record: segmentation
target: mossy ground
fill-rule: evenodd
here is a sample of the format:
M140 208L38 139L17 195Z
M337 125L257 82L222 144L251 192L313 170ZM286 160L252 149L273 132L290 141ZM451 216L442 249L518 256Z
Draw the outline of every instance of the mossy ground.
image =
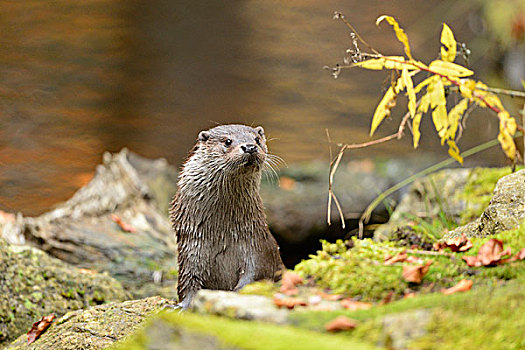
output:
M128 350L151 349L157 344L162 344L162 349L175 348L184 344L187 349L191 345L206 343L217 344L213 348L228 349L300 350L364 349L374 349L374 346L364 342L340 335L330 335L289 326L284 326L248 321L231 320L215 316L202 316L189 313L165 312L150 320L139 332L123 342L111 348ZM162 338L160 342L152 336L157 330L162 328ZM188 340L188 336L183 336L182 332L186 334L193 334L195 338Z
M379 301L393 293L394 298L400 298L408 292L431 292L450 287L462 279L472 279L476 285L492 285L502 281L520 278L525 278L525 261L517 261L492 267L481 267L473 268L469 267L462 258L463 255L476 255L480 247L490 238L496 238L502 240L505 248L509 246L514 253L525 247L525 223L517 229L503 232L492 237L480 238L471 238L474 245L467 253L453 253L449 251L447 255L428 255L423 251L408 254L426 261L433 260L432 265L420 284L415 284L404 281L402 277L403 265L415 265L406 262L389 265L384 265L385 255L393 256L406 248L397 246L395 242L375 242L368 239L362 240L354 239L349 242L338 241L334 243L323 242L323 248L307 260L303 261L295 267L295 271L307 279L313 280L317 286L328 289L333 293L339 294L367 301Z

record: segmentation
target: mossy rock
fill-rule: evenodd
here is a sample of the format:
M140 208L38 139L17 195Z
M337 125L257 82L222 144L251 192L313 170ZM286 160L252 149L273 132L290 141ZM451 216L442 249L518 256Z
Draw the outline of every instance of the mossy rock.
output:
M512 173L511 168L471 168L447 169L429 175L417 180L411 185L399 204L394 211L388 223L379 227L374 233L374 240L404 239L406 235L406 222L414 222L416 227L422 227L423 232L419 232L419 238L429 243L442 237L445 231L452 230L460 225L464 225L478 218L488 206L499 179Z
M52 324L35 342L30 345L30 349L37 350L59 349L63 350L104 349L127 336L143 324L146 318L169 306L174 306L174 302L160 297L153 297L144 299L121 302L116 302L89 308L85 310L79 310L68 313ZM11 350L27 349L27 336L23 335L5 349Z
M91 271L78 269L49 256L45 253L34 248L10 245L0 238L0 303L0 344L15 338L19 335L28 331L33 323L42 317L53 313L59 317L69 311L114 301L119 301L128 299L130 295L119 282L106 274L102 274Z

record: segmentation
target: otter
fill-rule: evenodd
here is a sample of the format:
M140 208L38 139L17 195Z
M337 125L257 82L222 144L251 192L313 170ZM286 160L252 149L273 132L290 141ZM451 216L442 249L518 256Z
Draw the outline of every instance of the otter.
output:
M183 165L178 179L178 189L174 197L170 211L170 217L177 240L178 264L178 281L177 292L179 300L178 307L185 309L189 307L196 292L202 288L233 291L237 291L251 282L264 279L278 280L284 267L280 256L278 244L270 232L267 224L259 191L262 169L267 157L266 139L263 128L232 124L218 126L206 131L200 131L195 145Z

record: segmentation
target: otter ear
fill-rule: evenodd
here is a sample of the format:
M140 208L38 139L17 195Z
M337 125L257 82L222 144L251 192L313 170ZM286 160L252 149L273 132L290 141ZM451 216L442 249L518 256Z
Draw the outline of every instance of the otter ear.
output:
M264 130L262 126L259 126L255 128L255 129L260 136L262 137L266 136L264 134Z
M209 132L205 131L201 131L198 136L198 140L203 142L208 140L210 136Z

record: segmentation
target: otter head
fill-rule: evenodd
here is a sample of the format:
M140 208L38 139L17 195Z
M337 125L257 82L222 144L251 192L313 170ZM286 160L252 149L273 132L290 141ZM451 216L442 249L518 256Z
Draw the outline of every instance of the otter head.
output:
M266 140L263 127L259 126L254 128L243 125L222 125L199 133L197 144L194 151L197 156L197 154L210 165L216 165L221 171L232 172L242 172L247 173L260 171L265 161L267 152Z

